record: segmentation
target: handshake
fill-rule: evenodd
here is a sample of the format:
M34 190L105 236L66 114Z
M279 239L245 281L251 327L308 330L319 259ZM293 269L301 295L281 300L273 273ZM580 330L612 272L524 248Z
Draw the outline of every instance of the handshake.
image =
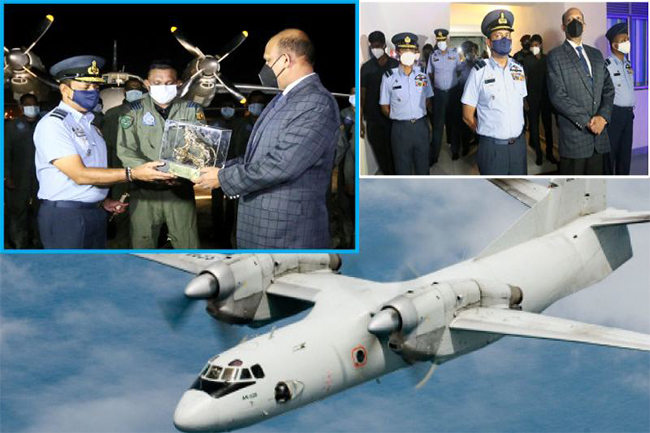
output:
M597 116L592 117L588 124L587 123L586 128L594 134L596 135L600 135L605 128L607 121L601 116L597 115Z

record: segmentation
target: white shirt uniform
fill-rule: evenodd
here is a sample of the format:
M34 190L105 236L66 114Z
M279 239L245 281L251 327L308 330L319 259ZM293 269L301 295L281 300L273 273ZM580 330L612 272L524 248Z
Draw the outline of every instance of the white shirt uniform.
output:
M615 92L614 105L621 107L635 107L634 81L634 73L630 63L626 58L624 61L619 60L613 53L606 61L606 66L609 72L615 88Z
M527 95L526 83L523 67L510 57L507 62L506 67L502 68L494 59L480 60L473 67L466 82L461 102L477 109L478 120L477 133L480 135L502 140L518 137L522 133L524 125L523 109L524 99Z
M107 154L105 142L97 127L91 124L94 117L93 113L81 113L61 101L57 108L48 113L38 124L34 134L34 141L36 149L35 163L39 187L38 198L45 200L57 201L64 200L91 203L103 200L108 195L108 188L101 188L89 185L79 185L52 164L54 160L73 155L78 154L86 167L107 168Z
M425 74L417 67L413 67L410 74L406 76L401 65L386 72L382 78L379 105L390 105L390 118L393 120L413 120L422 118L427 114L426 103L427 98L433 97L433 89L429 82L429 77Z

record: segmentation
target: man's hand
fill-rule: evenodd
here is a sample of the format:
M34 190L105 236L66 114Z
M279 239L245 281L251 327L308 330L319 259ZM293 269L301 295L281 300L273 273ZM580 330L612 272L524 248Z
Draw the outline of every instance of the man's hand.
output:
M132 169L131 172L133 180L145 181L148 182L162 180L167 180L174 179L175 175L157 170L156 168L165 165L165 163L160 161L155 161L153 162L145 163L138 167Z
M129 204L127 203L123 203L117 200L109 199L111 198L106 198L102 204L103 208L109 213L120 214L125 212Z
M218 175L220 168L214 167L210 167L201 169L201 175L194 183L199 187L205 189L216 189L220 187Z
M592 132L597 135L600 135L604 129L607 123L607 121L601 116L594 116L590 121L587 126L588 129Z

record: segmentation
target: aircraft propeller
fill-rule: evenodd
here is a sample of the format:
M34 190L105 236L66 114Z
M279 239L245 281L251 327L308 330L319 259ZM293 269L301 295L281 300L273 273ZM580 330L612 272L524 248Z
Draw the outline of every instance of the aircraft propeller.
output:
M195 57L194 64L195 71L183 84L180 89L180 96L183 97L189 90L199 76L213 77L242 104L246 103L246 99L236 86L220 72L220 63L232 53L237 48L241 45L248 36L248 31L243 31L234 38L223 47L220 55L205 55L196 45L192 44L180 30L176 27L171 27L171 31L179 43L191 54Z
M32 43L27 49L15 48L10 50L4 47L5 61L4 69L6 73L8 69L11 74L16 73L25 72L41 81L45 84L54 88L58 88L58 84L51 79L47 74L34 66L33 58L29 53L37 43L44 35L48 31L54 20L53 15L47 15L38 28L35 40Z

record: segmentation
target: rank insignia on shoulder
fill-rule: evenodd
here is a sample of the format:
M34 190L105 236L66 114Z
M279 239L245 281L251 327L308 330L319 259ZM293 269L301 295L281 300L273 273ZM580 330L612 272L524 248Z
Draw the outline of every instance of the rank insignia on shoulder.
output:
M609 58L605 60L605 64L608 65L612 64L611 63L611 58L610 60Z
M200 121L204 121L205 119L205 115L203 111L201 110L197 110L196 115L196 119Z
M476 62L473 67L475 68L473 69L479 70L482 68L486 66L486 64L485 60L480 60Z
M152 112L147 111L143 116L142 121L143 125L148 126L153 126L156 124L154 116L150 113Z
M137 110L142 108L143 107L141 102L140 100L136 100L136 101L129 102L130 105L132 109Z
M122 115L124 116L120 116L119 121L120 125L123 129L127 129L132 126L133 122L133 117L128 115Z
M386 77L390 77L393 73L392 69L389 69L385 71L384 76Z

